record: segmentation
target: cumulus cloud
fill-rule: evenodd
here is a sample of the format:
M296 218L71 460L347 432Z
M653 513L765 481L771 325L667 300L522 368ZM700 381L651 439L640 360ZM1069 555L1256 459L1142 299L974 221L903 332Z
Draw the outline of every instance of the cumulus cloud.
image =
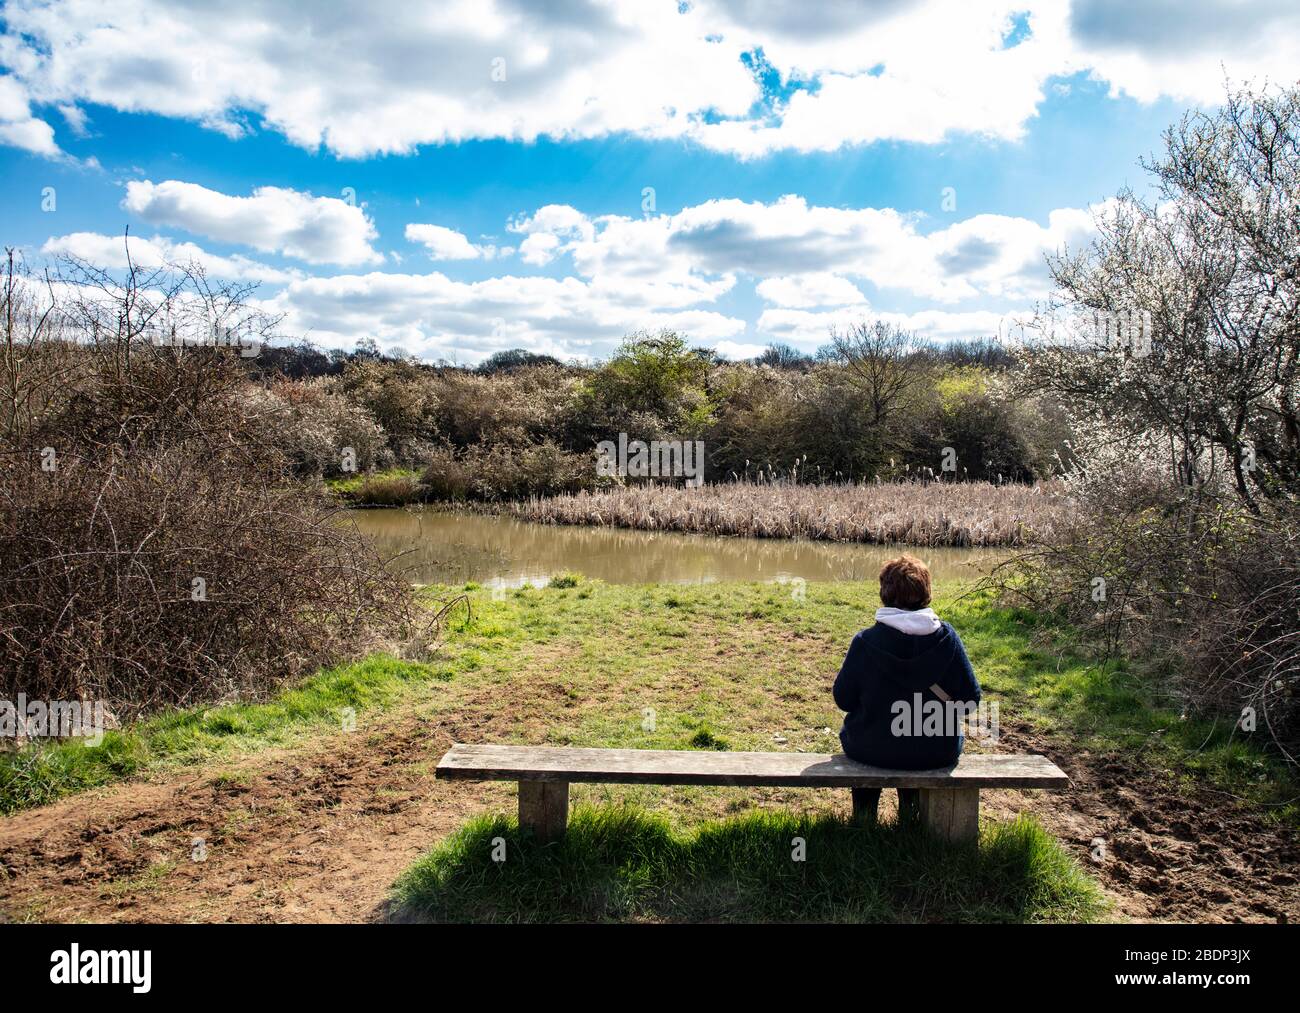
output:
M352 345L359 333L430 356L476 360L504 348L523 347L568 357L606 354L627 332L673 328L736 357L757 340L789 342L809 350L825 342L829 328L873 317L888 318L936 339L993 334L1009 325L1006 315L992 306L1028 306L1051 290L1044 254L1089 239L1095 209L1057 209L1043 223L1012 216L980 214L936 229L926 217L886 208L835 208L812 205L798 195L771 201L714 200L655 217L591 216L570 205L549 205L505 223L508 231L521 237L521 260L548 272L510 274L473 281L458 281L440 272L367 272L324 275L277 268L239 255L221 255L158 235L132 241L135 260L148 265L193 260L217 277L265 282L280 289L266 299L268 311L285 314L285 327L328 345ZM269 222L241 226L248 198L231 198L196 187L199 197L156 198L166 185L145 184L130 203L163 209L195 231L291 253L305 241L272 215ZM411 223L405 233L438 260L483 260L494 251L445 226ZM120 238L82 231L49 239L46 254L70 253L112 269L126 266ZM889 309L900 302L941 302L942 309L903 313ZM747 309L749 283L760 305ZM212 202L218 212L194 211Z
M857 304L865 301L862 292L845 278L832 274L815 272L805 275L783 276L764 279L756 287L757 294L766 301L781 307L803 308Z
M500 249L490 244L472 244L465 235L455 230L434 224L410 223L405 227L405 239L423 245L432 260L459 260L490 259L498 255L508 255L513 250L508 247Z
M130 258L127 253L127 241L121 236L113 236L90 232L76 232L46 240L40 251L47 256L71 256L101 268L112 270L124 270L131 264L147 269L172 265L181 266L196 265L213 278L235 281L255 282L270 285L281 285L303 276L302 272L276 268L236 254L228 257L213 254L192 243L178 242L156 235L150 239L131 237L129 241Z
M370 246L378 233L361 208L335 197L316 197L293 190L269 186L258 188L249 197L231 196L193 183L171 180L156 184L146 180L129 182L122 207L153 224L176 227L223 242L246 245L264 252L278 253L313 264L359 265L383 261L382 255Z
M724 358L734 360L751 359L760 355L766 347L758 344L737 342L725 340L715 343L714 350Z
M1212 104L1222 99L1224 75L1288 83L1296 80L1296 54L1300 49L1300 6L1289 0L1145 0L1139 5L1118 0L1072 0L1069 13L1069 33L1076 50L1075 62L1088 68L1096 78L1110 82L1113 92L1125 93L1145 102L1165 96L1187 101Z
M236 0L217 6L202 0L13 0L6 8L7 33L0 60L20 70L47 101L91 101L130 111L146 110L196 120L234 134L246 128L244 112L251 112L299 146L324 146L344 157L411 151L416 145L495 137L529 141L540 137L592 137L614 132L680 135L691 115L714 107L729 115L742 115L760 93L754 79L729 46L707 41L708 27L698 15L665 3L576 1L538 5L527 0L455 0L430 8L400 0L378 0L361 13L311 0L266 4L256 0Z
M1160 0L1142 6L1116 0L844 0L794 6L758 0L571 0L563 4L535 4L525 0L450 0L433 15L424 5L378 0L361 16L312 0L268 4L256 0L8 0L0 60L35 102L75 108L80 102L190 119L235 138L264 124L297 145L350 157L410 152L420 145L484 138L569 140L624 133L650 138L686 138L745 158L776 150L825 151L881 140L932 142L956 132L1009 139L1021 137L1055 78L1088 72L1121 93L1147 101L1163 95L1208 102L1220 96L1222 77L1293 80L1300 14L1288 0L1265 0L1246 9L1230 0ZM3 123L4 139L37 150L53 141L27 115Z
M55 140L53 129L48 123L32 115L27 90L19 81L10 76L0 76L0 144L16 147L45 157L57 157L62 154Z
M554 259L566 245L570 248L580 242L590 242L595 232L595 225L585 214L570 206L552 204L538 209L533 215L508 223L507 230L525 236L518 250L525 263L542 266Z
M1005 333L1017 315L988 308L990 304L1026 305L1049 288L1043 253L1085 238L1093 223L1090 210L1059 209L1043 224L1011 216L980 215L926 233L926 219L889 209L817 207L792 194L773 202L712 201L655 217L590 216L569 205L549 205L506 224L521 237L522 258L564 276L508 275L465 283L441 273L371 273L299 278L286 285L267 309L285 315L285 326L327 344L350 344L359 332L428 356L475 361L503 348L522 347L566 357L604 355L628 332L665 327L678 330L730 357L747 358L761 350L756 341L784 341L810 350L827 341L828 330L868 318L886 318L937 340ZM765 306L756 317L712 307L733 292L741 278L751 279ZM953 308L904 313L883 309L894 296L943 300ZM474 248L462 234L448 230L420 235L456 254ZM880 298L868 299L861 285L871 284Z
M760 315L755 328L760 335L810 351L828 342L832 331L842 331L864 320L881 320L914 332L924 339L940 342L976 337L1010 338L1022 336L1024 324L1033 318L1030 309L1024 308L1001 312L983 309L963 311L930 310L908 313L880 310L864 303L832 310L814 311L786 309L767 309Z
M759 279L758 294L769 302L793 308L861 302L862 293L850 279L858 278L877 287L950 303L979 296L1039 297L1051 288L1043 257L1048 252L1086 239L1092 230L1092 210L1063 209L1052 212L1046 225L1013 216L980 215L926 234L924 217L891 209L820 207L794 194L772 201L711 200L673 214L638 219L616 216L588 218L572 207L551 206L511 227L528 234L521 248L527 261L531 244L544 238L547 245L535 247L534 262L545 263L568 254L579 275L618 284L632 291L656 292L655 298L713 299L733 286L738 273Z
M587 357L608 354L625 334L644 329L675 328L704 343L734 336L745 331L746 321L707 309L653 310L620 299L619 293L572 277L503 276L475 282L456 281L439 272L420 274L374 273L295 280L263 304L271 312L284 314L283 329L325 345L351 346L359 334L373 335L386 346L400 346L427 357L476 362L498 350L519 347L564 357Z

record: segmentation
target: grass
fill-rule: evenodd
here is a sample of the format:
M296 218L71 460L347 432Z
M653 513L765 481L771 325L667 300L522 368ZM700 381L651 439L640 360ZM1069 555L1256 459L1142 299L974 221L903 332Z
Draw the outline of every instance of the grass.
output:
M1097 920L1106 911L1100 890L1037 823L1027 818L987 826L978 847L947 845L910 826L858 827L831 816L796 815L788 812L754 812L678 830L666 819L632 807L577 808L564 840L544 846L519 832L516 821L506 816L480 816L419 859L395 884L391 913L398 919L462 922L648 921L1020 922Z
M383 655L326 672L265 702L171 713L107 735L98 748L73 741L41 750L0 753L0 810L7 812L52 800L73 791L145 774L168 765L221 760L338 731L341 708L353 707L359 718L403 701L432 723L447 715L491 741L624 748L835 751L841 716L828 690L849 641L878 605L874 586L861 582L809 583L801 600L779 583L615 586L572 576L543 588L522 588L494 601L489 590L468 584L473 620L456 619L432 664L414 664ZM1261 806L1273 819L1300 823L1295 779L1263 747L1265 733L1244 734L1229 725L1184 718L1149 675L1122 666L1098 667L1079 653L1038 645L1039 621L1026 612L997 608L987 594L954 598L949 587L935 607L960 630L987 695L1000 703L1002 723L1032 728L1070 747L1133 758L1170 774L1172 790L1197 780ZM794 808L838 805L833 793L691 787L669 790L643 786L574 786L574 803L639 805L685 823L734 814L757 802ZM430 587L423 593L445 597L448 588Z
M330 491L351 506L402 506L423 501L426 497L421 485L419 471L399 467L376 472L368 472L327 480L325 484Z
M1059 639L1042 618L1024 610L992 608L990 598L980 595L958 610L953 618L976 664L983 687L999 699L1004 713L1016 715L1040 731L1081 748L1133 758L1140 755L1144 763L1183 782L1200 781L1262 808L1271 817L1300 828L1300 782L1278 755L1266 749L1267 732L1244 733L1231 720L1189 717L1174 694L1164 690L1167 672L1139 669L1129 662L1098 664L1065 647L1057 653L1033 645L1034 633L1046 633L1048 641Z
M694 488L665 484L646 484L527 500L500 508L527 521L770 538L793 538L922 546L1003 546L1020 544L1026 527L1048 532L1061 516L1065 507L1049 486L997 485L985 482L895 482L871 484L808 485L743 480Z
M293 742L316 732L336 729L356 713L386 706L401 696L410 685L436 677L433 667L377 654L362 661L324 671L266 701L169 712L122 729L106 731L98 746L76 739L14 751L0 752L0 814L47 803L73 792L140 775L170 765L188 765ZM239 776L223 771L216 778L232 780Z

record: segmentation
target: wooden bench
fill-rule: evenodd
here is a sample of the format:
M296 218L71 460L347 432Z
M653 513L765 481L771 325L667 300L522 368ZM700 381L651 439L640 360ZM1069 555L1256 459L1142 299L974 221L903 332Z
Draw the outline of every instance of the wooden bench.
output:
M513 780L519 782L519 823L545 842L562 837L567 823L569 783L809 787L816 788L920 788L922 820L932 831L949 840L964 841L977 839L980 788L1017 788L1058 789L1068 785L1068 776L1042 755L965 754L953 767L926 771L894 771L860 764L842 755L789 753L680 751L454 744L438 763L436 778L471 780Z

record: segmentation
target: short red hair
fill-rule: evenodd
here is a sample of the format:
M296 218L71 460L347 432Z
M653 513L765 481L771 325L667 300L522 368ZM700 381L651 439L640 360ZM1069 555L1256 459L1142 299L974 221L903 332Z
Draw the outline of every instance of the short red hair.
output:
M931 575L925 564L920 560L907 554L903 555L884 564L879 574L881 602L884 606L910 610L925 608L931 601Z

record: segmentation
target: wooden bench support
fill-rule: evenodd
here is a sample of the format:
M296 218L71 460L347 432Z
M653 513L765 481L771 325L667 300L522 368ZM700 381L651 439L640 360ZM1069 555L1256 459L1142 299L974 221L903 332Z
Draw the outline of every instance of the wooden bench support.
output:
M979 788L922 788L920 792L921 816L923 823L930 832L941 838L954 843L977 841L979 829Z
M565 782L524 780L519 782L519 825L522 830L531 830L537 840L544 842L554 841L563 838L567 825L569 798L569 784Z

